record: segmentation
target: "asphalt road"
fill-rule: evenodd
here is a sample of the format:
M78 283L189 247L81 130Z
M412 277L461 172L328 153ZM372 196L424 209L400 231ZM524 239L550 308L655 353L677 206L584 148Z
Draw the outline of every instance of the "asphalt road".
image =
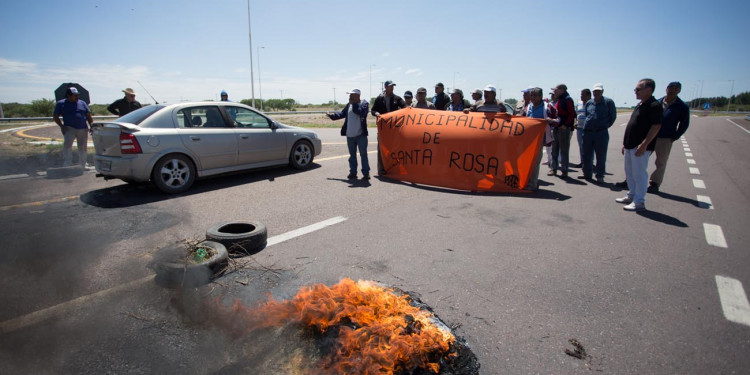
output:
M0 181L0 234L4 240L0 258L0 374L114 373L121 374L185 373L238 373L235 365L275 342L261 333L231 339L203 325L203 303L217 300L226 305L235 298L249 305L264 299L267 291L277 298L289 298L301 287L317 283L333 284L344 278L374 280L416 293L473 348L486 374L745 374L750 364L750 311L744 291L750 289L749 216L750 123L741 118L695 117L683 141L675 142L661 194L648 194L645 213L627 213L613 200L625 194L611 184L624 178L620 146L627 115L621 115L610 133L607 185L599 186L575 179L541 176L540 191L533 194L474 194L376 179L369 182L347 180L346 146L337 129L319 129L325 146L314 169L303 172L280 168L199 181L187 195L165 196L150 186L133 186L95 178L93 173L70 179L21 178ZM277 242L252 257L250 265L191 293L178 293L153 285L147 266L159 249L186 239L202 238L207 228L218 222L244 219L264 222ZM278 236L338 216L345 220L288 240ZM580 341L589 356L581 360L564 354L571 338ZM578 162L577 146L572 146L571 161Z

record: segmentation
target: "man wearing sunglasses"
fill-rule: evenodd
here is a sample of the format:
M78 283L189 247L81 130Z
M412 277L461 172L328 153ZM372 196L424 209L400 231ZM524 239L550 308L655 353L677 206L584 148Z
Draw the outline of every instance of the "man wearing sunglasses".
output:
M651 79L646 78L639 81L634 91L637 99L641 101L635 108L625 130L622 152L625 157L625 163L624 167L629 191L625 197L615 199L617 203L627 204L622 208L627 211L645 211L645 197L647 190L649 177L647 172L648 160L655 147L655 139L661 127L663 109L661 104L654 97L655 82Z

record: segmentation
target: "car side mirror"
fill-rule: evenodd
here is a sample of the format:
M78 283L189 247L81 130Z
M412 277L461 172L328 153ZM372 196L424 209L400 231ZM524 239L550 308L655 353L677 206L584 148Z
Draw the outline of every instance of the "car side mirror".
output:
M274 121L271 121L270 126L271 129L276 129L278 128L278 124Z

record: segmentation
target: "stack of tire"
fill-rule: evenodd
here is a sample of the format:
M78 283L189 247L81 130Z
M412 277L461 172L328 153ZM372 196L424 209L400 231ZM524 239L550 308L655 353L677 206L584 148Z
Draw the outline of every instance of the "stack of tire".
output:
M254 254L262 250L267 244L267 229L263 223L247 221L240 222L224 222L209 228L206 233L206 240L194 246L198 248L209 248L213 250L210 257L197 264L192 264L185 261L187 255L184 249L180 250L171 249L166 261L153 262L151 267L156 273L155 280L158 285L169 288L194 288L207 284L212 280L224 274L227 268L229 257L236 258Z

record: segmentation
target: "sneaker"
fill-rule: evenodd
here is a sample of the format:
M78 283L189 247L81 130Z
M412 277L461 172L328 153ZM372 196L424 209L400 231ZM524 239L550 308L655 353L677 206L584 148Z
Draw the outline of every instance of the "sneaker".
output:
M370 180L370 175L368 174L364 174L362 178L362 180Z
M346 177L349 179L356 179L357 177L357 175L352 173L351 173Z
M627 211L637 211L635 212L641 211L646 211L645 204L643 203L638 204L633 202L625 206L623 206L623 209Z
M615 183L615 186L623 188L627 188L628 187L627 182L627 180L624 181Z
M629 196L625 196L621 198L617 198L615 201L618 203L629 204L633 202L633 198Z
M547 176L555 176L556 174L556 170L554 170L550 169L547 174Z

